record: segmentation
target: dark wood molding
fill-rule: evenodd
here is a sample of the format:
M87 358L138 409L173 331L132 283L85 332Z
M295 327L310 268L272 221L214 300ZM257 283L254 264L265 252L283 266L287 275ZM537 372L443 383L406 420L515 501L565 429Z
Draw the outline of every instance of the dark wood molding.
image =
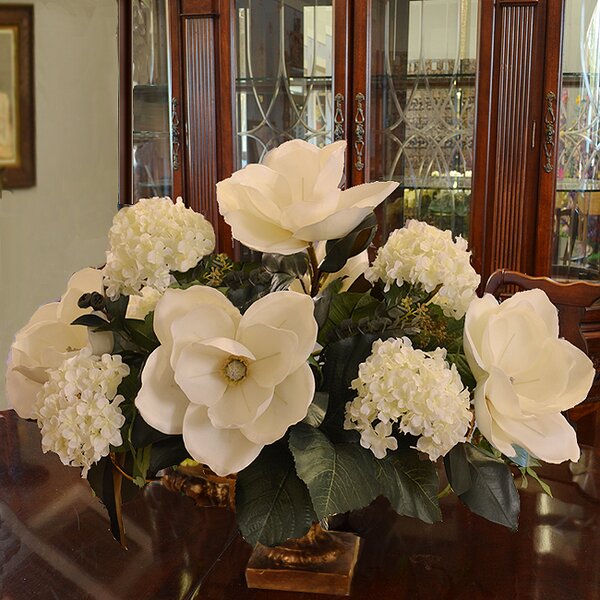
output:
M535 270L535 245L538 199L539 135L545 66L546 22L547 0L532 0L528 2L504 0L496 3L481 3L477 98L475 156L472 201L472 222L471 239L475 268L481 273L483 281L496 269L503 268L530 273Z
M0 8L0 27L8 26L17 30L17 71L18 87L15 91L18 98L17 117L15 125L16 131L17 153L17 164L0 166L0 175L2 179L3 186L9 189L32 187L36 185L35 102L34 26L34 5L2 4Z
M132 71L133 66L132 55L132 7L131 0L118 0L118 37L119 59L119 89L118 122L119 150L119 207L133 204L133 180L132 165L133 143L133 104Z
M548 0L548 8L547 23L554 25L546 27L546 37L544 63L544 79L540 122L538 128L537 148L539 155L539 177L537 195L537 218L534 255L535 261L532 271L534 275L548 275L551 271L554 219L554 212L556 197L558 142L560 108L560 96L562 85L562 54L565 0ZM545 168L548 164L553 166L552 171ZM552 109L554 115L549 114ZM549 157L545 154L550 151Z

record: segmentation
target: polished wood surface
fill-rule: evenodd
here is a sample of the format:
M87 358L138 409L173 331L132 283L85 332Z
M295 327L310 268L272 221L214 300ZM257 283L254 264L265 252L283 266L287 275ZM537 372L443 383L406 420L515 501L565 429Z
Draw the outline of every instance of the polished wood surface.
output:
M0 414L0 598L14 600L47 599L74 600L152 599L255 600L323 600L332 596L247 589L243 573L252 550L238 534L234 516L221 508L196 508L191 499L166 490L158 484L150 486L123 507L130 550L123 550L110 536L107 517L76 469L63 467L56 456L41 454L39 431L34 423L21 421L10 412ZM600 600L600 452L586 449L579 464L546 467L543 473L552 487L554 498L542 494L532 481L521 493L522 511L519 531L515 533L473 515L453 496L442 499L445 522L431 526L412 519L397 517L384 500L351 516L345 524L364 538L350 598L393 600Z

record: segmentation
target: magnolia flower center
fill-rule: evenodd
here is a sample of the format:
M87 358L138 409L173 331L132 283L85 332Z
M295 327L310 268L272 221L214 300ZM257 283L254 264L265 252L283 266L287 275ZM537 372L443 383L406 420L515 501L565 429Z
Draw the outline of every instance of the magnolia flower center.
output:
M240 357L232 356L228 358L228 359L223 368L223 374L229 383L238 383L245 379L247 374L247 365L244 359Z

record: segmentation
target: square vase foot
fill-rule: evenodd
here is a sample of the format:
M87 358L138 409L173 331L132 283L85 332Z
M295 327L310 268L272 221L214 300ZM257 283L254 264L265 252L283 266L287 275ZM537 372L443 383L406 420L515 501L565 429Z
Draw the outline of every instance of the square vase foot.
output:
M349 595L355 566L358 558L360 538L353 533L341 532L323 531L319 525L314 525L307 535L297 540L292 540L273 548L257 544L251 556L246 569L246 580L249 588L342 595Z

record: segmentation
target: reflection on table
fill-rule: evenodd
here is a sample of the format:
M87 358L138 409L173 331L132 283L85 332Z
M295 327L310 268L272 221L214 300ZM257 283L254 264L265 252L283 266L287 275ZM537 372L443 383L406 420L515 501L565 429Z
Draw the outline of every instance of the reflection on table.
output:
M254 599L325 600L316 595L247 590L243 571L252 549L240 538L233 515L219 508L198 509L189 498L167 491L158 484L149 486L125 506L124 513L129 549L124 551L110 536L106 514L76 469L63 467L56 456L41 454L39 433L35 424L18 420L12 412L0 413L0 598L13 600L46 599L201 599L211 600ZM364 540L351 598L359 599L504 599L593 600L600 598L600 453L588 448L577 465L547 466L541 474L550 482L554 497L543 495L532 481L521 493L522 505L520 529L516 534L471 514L454 496L442 499L445 522L431 526L395 515L383 499L347 518L346 527L357 531Z

